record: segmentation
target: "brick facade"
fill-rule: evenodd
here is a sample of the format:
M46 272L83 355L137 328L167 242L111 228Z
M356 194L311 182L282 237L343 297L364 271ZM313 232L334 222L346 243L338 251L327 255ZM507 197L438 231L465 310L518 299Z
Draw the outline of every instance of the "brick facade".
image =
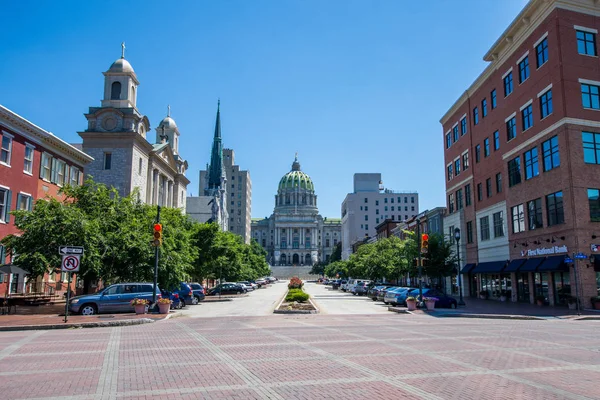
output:
M504 250L495 257L497 261L521 259L539 256L527 251L566 245L568 254L580 252L590 255L592 244L600 244L593 236L600 235L600 222L592 222L587 189L600 189L599 165L584 162L582 131L600 132L600 115L598 109L585 109L582 102L582 81L600 82L600 67L595 37L600 27L600 5L591 6L585 1L566 2L531 0L483 59L491 63L442 119L446 182L446 198L449 211L459 214L462 232L470 222L474 230L472 243L467 243L464 264L492 261L485 250L489 242L482 243L481 222L482 211L491 207L504 211ZM596 267L588 261L577 264L579 294L575 288L575 270L567 265L561 267L566 275L548 271L545 281L534 285L534 279L544 277L531 273L521 284L530 286L529 297L520 300L534 302L534 288L543 288L548 303L552 305L560 301L553 291L561 289L558 281L565 279L573 296L578 295L585 306L590 306L590 298L598 294ZM594 36L594 55L579 54L576 31L588 32ZM564 219L552 224L552 209L553 193L562 193ZM509 163L518 157L520 164L520 176L512 174L516 181L511 183ZM512 282L512 300L517 301L518 273L505 274ZM531 203L532 211L528 210L528 202L540 199L542 224L536 223L535 203ZM505 96L505 77L512 72L512 92ZM547 142L555 136L558 147L558 157L549 155L553 142ZM509 125L513 116L516 124L516 137L509 137ZM546 109L548 93L552 96L552 111L547 115L541 115ZM522 66L528 62L528 77L521 81ZM526 124L529 104L533 115L531 127ZM462 156L467 151L469 155L469 166L465 170ZM461 118L466 118L467 132L461 135ZM471 202L466 206L465 192L470 184ZM492 90L496 92L496 107L492 108ZM494 229L490 218L490 239L494 240ZM460 171L457 176L455 161L460 157ZM463 208L458 210L457 196L461 196ZM458 125L458 140L454 140L454 127ZM447 146L447 133L451 138L451 147ZM501 177L501 185L496 185L496 176ZM448 165L452 165L452 175L448 176ZM488 115L483 116L484 101ZM537 156L537 164L528 162ZM499 147L495 147L497 130ZM513 227L513 210L517 219ZM488 181L492 189L488 194ZM478 197L480 184L482 197ZM521 204L524 212L519 214Z

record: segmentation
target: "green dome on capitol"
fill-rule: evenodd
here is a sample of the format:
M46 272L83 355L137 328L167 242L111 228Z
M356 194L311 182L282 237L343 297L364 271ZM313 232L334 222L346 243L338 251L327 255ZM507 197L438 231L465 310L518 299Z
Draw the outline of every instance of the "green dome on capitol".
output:
M298 189L307 190L313 192L314 190L314 185L311 178L305 173L301 171L299 162L298 162L297 153L294 162L292 165L292 170L286 174L282 177L279 183L279 191L284 191L290 189Z

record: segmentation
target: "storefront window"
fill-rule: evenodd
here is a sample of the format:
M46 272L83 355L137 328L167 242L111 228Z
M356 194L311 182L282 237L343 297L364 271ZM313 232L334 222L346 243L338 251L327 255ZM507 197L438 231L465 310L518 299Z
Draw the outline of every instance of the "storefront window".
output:
M529 278L528 273L519 273L518 276L518 283L517 290L518 290L517 294L519 302L523 302L530 303L530 297Z
M543 301L548 302L548 273L535 273L535 295L538 296L543 296L545 300Z
M486 291L489 299L499 300L502 296L507 297L507 300L511 298L512 290L512 284L510 274L481 274L481 290Z
M567 299L571 296L570 277L569 272L557 272L553 274L554 276L554 287L555 305L567 305Z

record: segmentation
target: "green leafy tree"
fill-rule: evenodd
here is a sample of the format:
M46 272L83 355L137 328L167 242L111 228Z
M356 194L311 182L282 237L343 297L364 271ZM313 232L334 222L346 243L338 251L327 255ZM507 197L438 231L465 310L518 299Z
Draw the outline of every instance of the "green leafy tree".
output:
M429 250L427 256L430 264L424 268L426 274L431 278L435 278L440 279L451 275L454 273L456 260L451 243L447 241L445 241L443 236L439 234L429 234Z

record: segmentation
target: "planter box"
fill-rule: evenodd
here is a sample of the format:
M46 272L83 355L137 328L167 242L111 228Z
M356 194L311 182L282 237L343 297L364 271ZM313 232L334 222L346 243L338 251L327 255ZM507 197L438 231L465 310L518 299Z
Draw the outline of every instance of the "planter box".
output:
M408 301L406 302L407 306L407 310L409 311L413 311L417 309L416 305L416 301Z

